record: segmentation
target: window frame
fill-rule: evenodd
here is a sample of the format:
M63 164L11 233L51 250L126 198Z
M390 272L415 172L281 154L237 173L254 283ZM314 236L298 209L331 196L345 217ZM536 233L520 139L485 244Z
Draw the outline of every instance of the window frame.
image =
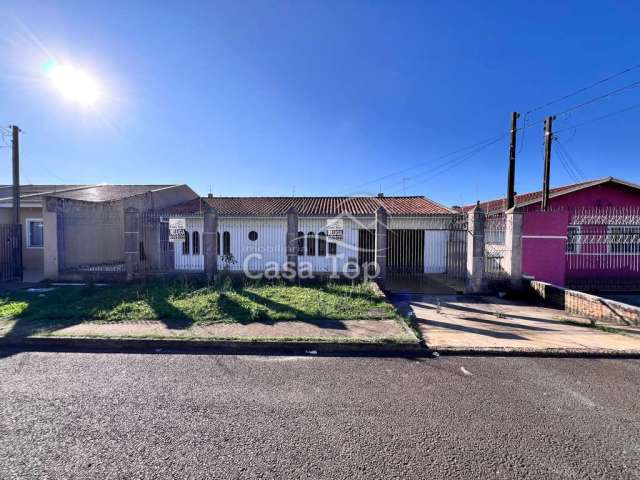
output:
M224 255L226 256L231 255L231 236L229 231L224 231L222 236L223 244L222 248L223 254Z
M184 236L182 244L182 255L189 255L191 254L191 250L190 246L191 242L191 233L186 228L184 231Z
M331 239L327 238L327 256L337 256L337 244L336 240Z
M580 240L578 243L569 243L569 237L572 236L582 237L582 225L567 225L567 236L566 249L565 247L566 254L572 255L576 255L581 254L582 248L582 244ZM570 230L573 229L578 232L570 235ZM575 249L570 251L569 245L574 245ZM578 239L581 240L581 238Z
M327 255L327 238L325 232L319 231L316 236L317 240L317 253L316 251L317 256L322 257L326 257Z
M306 256L313 257L311 256L316 256L317 249L316 246L316 234L312 231L311 231L307 233L306 238Z
M607 236L612 235L640 235L640 225L607 225ZM624 244L619 243L607 242L607 253L610 255L619 255L623 256L628 255L640 255L640 244L631 244L631 251L616 251L614 246L620 246ZM612 231L614 229L619 229L623 231L617 233ZM624 233L624 230L633 230L628 233Z
M199 255L201 254L200 241L200 234L198 230L194 230L191 235L192 247L192 254L195 255Z
M31 249L44 249L44 224L42 218L25 218L26 236L26 240L25 247ZM42 245L38 246L32 244L31 224L38 222L42 225Z

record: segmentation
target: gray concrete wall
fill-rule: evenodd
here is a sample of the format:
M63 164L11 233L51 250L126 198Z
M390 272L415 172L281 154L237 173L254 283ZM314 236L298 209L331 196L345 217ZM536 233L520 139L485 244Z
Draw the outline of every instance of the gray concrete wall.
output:
M85 265L118 263L124 261L124 222L122 202L96 203L83 202L64 199L62 219L63 243L57 247L62 250L60 269L67 269Z

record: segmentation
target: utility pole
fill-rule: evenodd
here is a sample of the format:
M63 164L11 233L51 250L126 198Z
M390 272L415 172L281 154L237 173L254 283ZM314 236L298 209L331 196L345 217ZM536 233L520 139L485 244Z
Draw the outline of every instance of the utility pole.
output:
M20 183L19 160L19 134L20 130L18 126L12 125L12 165L13 187L13 222L16 226L20 224Z
M507 209L512 209L515 205L515 169L516 149L517 127L517 121L520 116L518 112L513 112L512 115L511 130L511 134L509 156L508 178L507 199Z
M549 206L550 180L551 150L552 143L553 139L552 126L555 116L548 116L545 122L545 129L544 160L543 188L542 207L542 211L547 211Z

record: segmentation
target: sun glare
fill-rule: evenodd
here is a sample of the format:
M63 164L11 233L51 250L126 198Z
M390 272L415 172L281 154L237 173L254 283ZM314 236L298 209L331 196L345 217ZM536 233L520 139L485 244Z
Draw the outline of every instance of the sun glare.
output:
M55 87L62 95L65 99L87 107L95 105L100 99L102 95L99 85L91 75L70 65L60 65L50 62L45 67L45 71Z

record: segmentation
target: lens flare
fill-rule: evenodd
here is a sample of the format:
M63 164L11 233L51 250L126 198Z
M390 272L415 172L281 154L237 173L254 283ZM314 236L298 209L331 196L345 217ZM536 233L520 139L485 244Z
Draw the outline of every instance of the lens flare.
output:
M91 75L70 65L59 65L51 60L44 65L45 73L52 82L53 86L60 92L65 99L84 106L91 106L96 104L100 99L102 95L99 85Z

